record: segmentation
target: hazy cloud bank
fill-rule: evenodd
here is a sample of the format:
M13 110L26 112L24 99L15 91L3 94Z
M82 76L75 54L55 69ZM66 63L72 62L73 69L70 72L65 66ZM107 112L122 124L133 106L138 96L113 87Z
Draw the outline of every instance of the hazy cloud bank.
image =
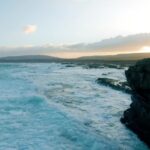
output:
M7 46L0 47L0 56L4 56L21 55L29 55L46 54L54 56L63 57L76 57L84 55L98 55L121 53L136 52L143 48L144 47L149 47L150 45L150 33L142 33L144 34L140 34L125 36L119 36L112 38L106 39L99 42L91 43L88 44L82 43L70 45L50 45L34 46L6 47ZM31 29L29 29L29 33L33 31L35 31Z

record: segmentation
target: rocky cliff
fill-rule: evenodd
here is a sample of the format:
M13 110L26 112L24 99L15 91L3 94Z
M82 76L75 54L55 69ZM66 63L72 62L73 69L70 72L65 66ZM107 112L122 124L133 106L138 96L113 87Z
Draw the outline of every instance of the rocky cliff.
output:
M129 85L133 91L132 94L131 99L132 97L132 102L129 109L125 111L123 117L121 118L121 122L123 123L129 128L137 134L140 138L142 140L150 146L150 59L145 59L136 63L136 65L129 67L129 69L125 72L127 79Z

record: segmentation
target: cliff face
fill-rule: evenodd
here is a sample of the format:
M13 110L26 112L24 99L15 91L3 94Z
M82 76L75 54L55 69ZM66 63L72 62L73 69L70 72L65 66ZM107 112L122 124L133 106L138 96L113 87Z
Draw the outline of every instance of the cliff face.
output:
M137 62L135 66L130 67L125 73L127 78L128 83L132 90L133 90L131 98L132 98L132 102L129 109L125 111L123 117L121 118L121 122L123 123L129 128L137 134L141 139L142 140L150 146L150 59L144 59L144 60Z

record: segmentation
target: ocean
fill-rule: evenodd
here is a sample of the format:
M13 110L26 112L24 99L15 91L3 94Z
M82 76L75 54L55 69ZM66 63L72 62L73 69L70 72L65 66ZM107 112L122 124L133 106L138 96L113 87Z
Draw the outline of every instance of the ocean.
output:
M100 77L112 78L121 81L126 81L124 73L126 68L122 69L111 68L107 67L94 69L87 68L79 65L75 65L67 66L67 64L55 63L1 63L0 66L0 150L104 150L148 150L147 146L132 132L126 128L123 124L120 123L120 119L123 113L129 106L131 102L130 95L110 88L106 86L101 85L96 82L96 79Z

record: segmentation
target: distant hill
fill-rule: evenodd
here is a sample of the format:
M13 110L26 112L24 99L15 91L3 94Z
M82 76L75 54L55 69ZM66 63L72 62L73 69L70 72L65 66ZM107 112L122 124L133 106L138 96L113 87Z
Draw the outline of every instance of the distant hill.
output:
M87 56L74 59L63 59L55 57L48 56L44 55L31 55L17 56L1 57L0 56L0 60L1 64L3 61L4 63L7 62L15 62L13 63L17 62L32 63L38 63L42 62L40 63L53 62L82 62L97 61L101 61L99 62L103 61L107 62L108 60L108 62L113 61L111 62L116 61L135 61L146 58L150 58L150 53L134 53L130 54L121 54L115 55L99 56Z
M0 58L0 62L48 62L61 61L62 59L55 57L48 56L44 55L26 55L24 56L16 56L2 57Z
M87 56L78 58L78 60L98 60L113 61L125 61L129 60L133 61L136 60L134 61L146 58L150 58L150 53L132 53L130 54L124 54L112 55L98 56Z
M0 58L0 62L51 62L64 60L56 57L47 56L45 55L24 55L22 56L16 56L2 57Z

